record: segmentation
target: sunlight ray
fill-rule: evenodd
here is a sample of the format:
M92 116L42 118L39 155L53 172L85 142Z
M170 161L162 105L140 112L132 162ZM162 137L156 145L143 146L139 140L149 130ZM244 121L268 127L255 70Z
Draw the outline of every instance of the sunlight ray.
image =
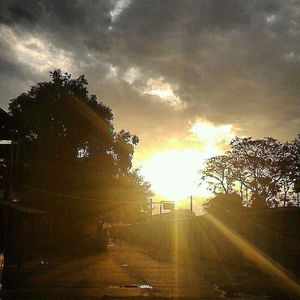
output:
M207 213L205 216L210 223L214 226L235 246L250 260L256 264L262 271L267 273L277 280L279 284L283 284L285 288L294 293L298 295L300 294L300 286L298 280L289 272L285 269L278 263L273 260L269 257L248 241L244 239L222 222L212 215Z

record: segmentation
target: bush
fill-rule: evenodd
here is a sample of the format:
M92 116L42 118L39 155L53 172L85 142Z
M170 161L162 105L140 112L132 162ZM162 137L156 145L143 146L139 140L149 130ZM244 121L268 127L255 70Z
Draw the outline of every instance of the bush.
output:
M242 211L243 210L242 199L239 195L235 193L229 194L218 193L215 197L209 199L205 202L203 206L205 211L213 215L225 215L237 213Z

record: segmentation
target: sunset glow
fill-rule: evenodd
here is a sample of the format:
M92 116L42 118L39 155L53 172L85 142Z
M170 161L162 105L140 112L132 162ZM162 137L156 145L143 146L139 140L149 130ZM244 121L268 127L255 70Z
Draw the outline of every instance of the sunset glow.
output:
M234 136L233 125L223 125L217 126L203 120L201 120L193 125L187 134L186 139L187 146L182 150L184 141L178 141L178 146L173 142L173 147L162 151L157 151L149 158L144 161L141 168L141 173L151 184L153 191L157 194L172 200L177 201L191 195L204 197L210 195L205 184L199 186L200 178L199 172L203 166L205 159L217 155L224 153L230 141ZM192 146L187 143L192 140L193 142Z
M202 0L97 0L49 1L0 0L0 299L103 299L300 299L300 100L300 0L252 0L248 1Z
M175 201L192 194L199 193L197 187L198 171L202 164L203 160L201 157L201 152L193 149L189 149L182 151L172 149L156 153L148 160L144 164L142 168L142 174L151 182L152 188L156 193Z

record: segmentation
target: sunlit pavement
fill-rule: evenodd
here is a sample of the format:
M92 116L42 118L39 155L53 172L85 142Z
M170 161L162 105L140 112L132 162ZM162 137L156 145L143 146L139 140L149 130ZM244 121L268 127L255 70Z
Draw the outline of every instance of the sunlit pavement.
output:
M104 297L110 298L129 297L141 298L146 297L158 299L182 297L185 298L197 298L212 299L225 298L224 293L215 283L208 280L205 272L194 272L191 266L176 265L173 263L160 261L153 258L144 251L135 247L119 243L116 245L109 245L107 253L101 253L77 259L72 259L67 262L63 263L59 261L51 261L46 265L42 266L37 274L28 276L26 282L26 288L22 289L8 290L3 292L2 299L60 299L61 297L71 299L78 298L82 299L91 297L94 299ZM265 299L262 297L256 298L252 297L250 299Z

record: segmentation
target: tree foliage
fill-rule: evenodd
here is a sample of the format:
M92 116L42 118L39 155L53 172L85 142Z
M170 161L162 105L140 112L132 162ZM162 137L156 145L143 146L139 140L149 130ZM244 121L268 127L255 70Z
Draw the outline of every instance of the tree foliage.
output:
M206 180L209 185L210 190L214 193L223 193L227 194L233 191L233 183L234 183L232 174L233 170L232 167L231 156L224 155L220 155L206 160L204 169L202 171L202 180Z
M241 138L236 138L230 143L231 149L224 155L218 156L208 159L202 172L202 178L208 182L211 190L217 193L221 192L226 194L236 192L244 199L244 203L248 206L257 207L269 207L281 205L285 206L289 203L294 203L296 198L293 188L294 179L299 177L299 170L300 144L298 136L295 140L289 143L282 143L275 139L268 137L263 139Z
M207 200L203 205L205 211L213 215L219 216L223 216L224 214L228 215L232 215L232 214L241 212L243 210L242 199L238 194L234 193L228 194L230 193L218 193L212 198Z
M50 73L52 81L38 83L27 92L10 101L9 110L13 120L13 126L17 131L20 150L19 182L24 185L31 186L57 193L73 195L77 197L89 197L96 198L104 203L121 199L126 194L131 193L131 197L125 198L130 202L137 200L139 206L147 201L149 186L145 182L141 182L137 173L131 171L134 146L139 142L138 137L123 130L119 132L114 131L112 110L88 91L88 82L83 74L76 79L72 79L70 74L63 73L58 69Z

